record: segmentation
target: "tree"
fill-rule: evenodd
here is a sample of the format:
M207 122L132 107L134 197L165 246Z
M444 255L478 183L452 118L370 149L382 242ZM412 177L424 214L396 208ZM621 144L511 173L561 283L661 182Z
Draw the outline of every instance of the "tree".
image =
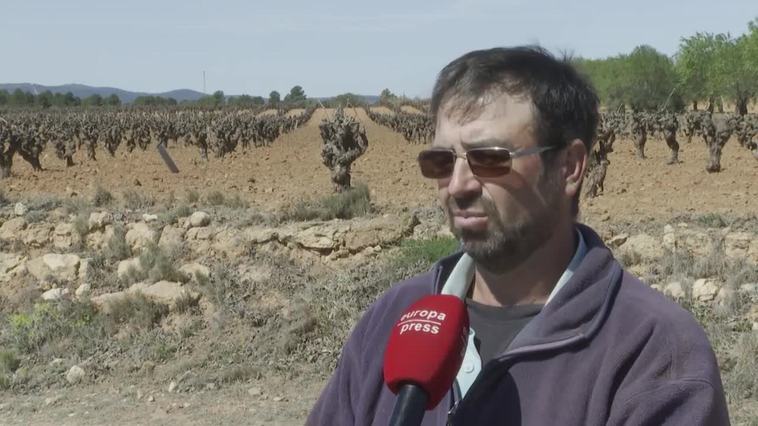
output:
M82 100L83 107L84 106L91 106L98 107L103 105L103 99L101 95L97 94L94 94L89 96Z
M624 68L626 72L621 84L621 88L625 95L625 103L636 110L658 110L665 107L669 109L680 110L682 106L681 95L675 92L677 79L672 60L668 57L649 46L644 45L635 48L626 59Z
M728 37L723 34L697 33L693 36L688 38L682 38L676 58L676 64L675 69L677 73L684 98L693 105L693 109L697 110L697 101L707 99L712 104L713 100L718 94L719 89L716 80L717 67L716 63L719 52L728 42Z
M266 100L259 96L241 95L239 96L230 97L228 102L231 105L242 107L248 107L264 105Z
M337 107L358 106L362 106L366 104L362 96L348 92L337 96L331 102Z
M6 105L8 102L9 97L9 93L8 92L4 90L0 90L0 105Z
M303 103L307 99L304 91L302 87L296 84L285 97L284 100L285 103L292 104Z
M278 107L281 101L281 98L279 92L274 90L269 95L268 104L272 107Z
M117 94L111 94L110 96L105 99L105 104L109 106L117 106L121 105L121 101Z
M398 97L394 94L386 87L379 95L379 104L384 106L391 107L397 103Z
M38 95L36 98L36 102L41 108L45 109L50 107L53 103L54 96L48 89Z

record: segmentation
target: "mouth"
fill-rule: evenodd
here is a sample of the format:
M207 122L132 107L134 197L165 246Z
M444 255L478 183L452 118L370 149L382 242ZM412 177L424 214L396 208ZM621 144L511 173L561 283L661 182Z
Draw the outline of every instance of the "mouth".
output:
M454 227L461 230L476 231L483 231L487 229L488 222L488 218L486 214L482 212L458 211L452 213L452 220Z
M462 218L486 218L487 214L483 212L460 211L459 211L453 211L451 215L457 218L459 217Z

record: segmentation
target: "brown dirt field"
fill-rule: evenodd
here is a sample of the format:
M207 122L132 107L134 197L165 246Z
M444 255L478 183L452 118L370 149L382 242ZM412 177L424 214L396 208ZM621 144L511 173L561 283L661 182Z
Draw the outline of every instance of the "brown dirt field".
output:
M390 109L384 106L375 106L370 108L371 111L376 113L394 115L394 112Z
M305 126L279 138L272 146L235 153L224 159L211 158L207 163L201 160L197 148L174 145L168 147L181 172L171 175L155 150L129 154L120 150L113 159L104 151L98 152L98 161L88 161L81 152L75 157L76 165L68 170L50 148L42 157L43 172L34 172L25 161L17 158L13 168L14 175L1 183L6 193L26 196L39 193L63 195L73 191L79 194L90 194L97 185L115 193L132 190L162 198L172 193L179 198L191 189L203 194L213 191L234 194L263 209L274 209L304 199L328 195L332 191L328 170L322 165L320 156L321 142L317 125L334 110L319 109ZM681 143L680 164L667 166L668 150L662 140L650 140L647 145L648 160L636 159L631 141L618 140L612 153L603 195L584 203L583 211L588 215L609 215L614 218L635 220L644 217L662 216L692 213L720 213L742 215L758 212L758 163L746 149L740 147L732 140L725 146L722 159L723 172L711 174L704 172L708 151L699 138L690 143ZM363 110L354 108L347 111L364 123L369 141L369 149L353 166L353 181L367 183L377 206L390 209L419 206L433 206L436 202L434 184L421 177L415 164L415 156L424 146L409 144L398 134L369 120Z
M402 107L401 105L401 111L409 113L419 114L423 114L423 112L412 106L407 105L403 105Z

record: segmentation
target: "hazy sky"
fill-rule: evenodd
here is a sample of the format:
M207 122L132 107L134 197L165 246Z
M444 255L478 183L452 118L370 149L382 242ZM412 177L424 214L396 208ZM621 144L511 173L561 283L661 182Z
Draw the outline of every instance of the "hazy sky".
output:
M667 54L675 53L681 37L701 32L729 32L735 35L745 33L748 21L758 16L758 0L623 0L539 0L331 1L261 1L123 0L117 1L0 0L0 83L31 82L48 85L72 83L117 87L128 90L158 92L181 88L202 90L202 71L206 70L207 92L222 90L228 95L244 93L267 96L272 89L284 94L297 83L302 86L308 96L326 96L344 93L377 94L386 87L398 94L428 97L437 72L452 59L470 50L503 45L537 43L553 51L568 50L576 55L595 58L630 52L637 45L648 44Z

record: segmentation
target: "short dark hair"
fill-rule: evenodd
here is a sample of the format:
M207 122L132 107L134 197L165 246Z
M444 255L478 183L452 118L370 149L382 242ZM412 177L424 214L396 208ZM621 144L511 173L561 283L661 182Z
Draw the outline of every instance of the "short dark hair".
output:
M464 120L480 110L479 98L488 94L504 93L529 97L535 108L535 126L538 143L543 146L564 146L573 139L581 139L590 154L595 140L599 118L599 99L592 85L573 67L568 59L557 59L545 49L537 46L503 47L469 52L451 62L440 71L434 87L431 102L431 112L435 125L442 107L452 99L456 101L451 107L450 113L460 114ZM543 153L543 159L550 159L551 150ZM578 213L578 195L573 209Z

